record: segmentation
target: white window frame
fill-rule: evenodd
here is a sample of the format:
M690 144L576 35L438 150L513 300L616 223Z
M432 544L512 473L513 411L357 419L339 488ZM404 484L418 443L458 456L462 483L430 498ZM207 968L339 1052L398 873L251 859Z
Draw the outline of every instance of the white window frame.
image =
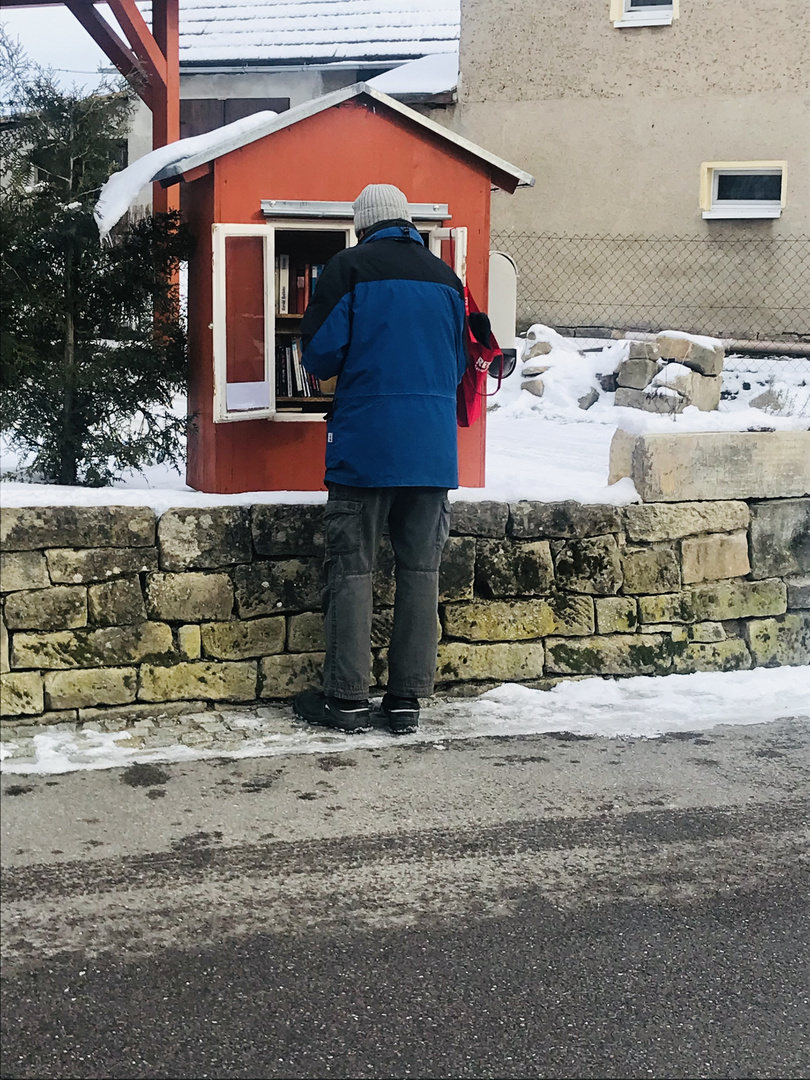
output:
M650 26L667 26L672 24L674 20L679 18L679 8L680 0L671 0L670 4L632 7L631 0L610 0L610 17L615 28L630 28Z
M440 259L442 254L441 246L443 241L449 240L453 242L453 270L466 286L467 260L467 249L468 231L467 227L437 227L429 230L429 250Z
M778 219L786 204L787 178L787 161L770 161L703 162L701 166L700 203L703 219L710 220L747 219ZM776 200L719 200L717 196L720 175L779 175L781 179L780 198Z
M212 251L213 294L212 317L214 375L213 384L213 421L217 423L262 419L278 421L323 421L319 412L309 413L277 411L275 379L276 314L275 309L275 234L277 230L336 231L346 233L347 246L353 246L357 241L352 221L296 220L284 219L264 224L237 224L217 223L212 226ZM227 357L226 259L226 239L232 237L246 237L257 236L263 239L264 305L264 383L267 387L269 406L247 409L228 408Z

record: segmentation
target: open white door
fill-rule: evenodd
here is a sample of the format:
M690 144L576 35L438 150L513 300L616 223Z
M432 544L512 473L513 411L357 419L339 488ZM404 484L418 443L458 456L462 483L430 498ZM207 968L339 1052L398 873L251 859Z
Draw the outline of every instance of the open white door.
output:
M446 228L442 227L431 230L430 235L430 251L449 264L465 286L466 284L467 242L467 235L468 231L466 227Z

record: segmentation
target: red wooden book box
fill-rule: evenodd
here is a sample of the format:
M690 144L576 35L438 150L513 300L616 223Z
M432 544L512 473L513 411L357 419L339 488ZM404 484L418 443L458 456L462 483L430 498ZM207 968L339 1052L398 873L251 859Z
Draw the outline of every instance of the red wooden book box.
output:
M184 181L183 206L198 243L189 268L189 412L195 417L188 448L187 482L197 490L219 493L271 490L322 490L329 387L312 383L299 367L296 329L320 266L341 247L355 242L350 204L367 183L393 183L405 192L416 224L429 246L463 275L483 311L487 302L491 186L511 192L520 184L532 184L532 177L367 85L357 84L273 117L256 118L256 124L167 170L160 178L165 185ZM460 485L484 486L485 416L471 428L459 429Z

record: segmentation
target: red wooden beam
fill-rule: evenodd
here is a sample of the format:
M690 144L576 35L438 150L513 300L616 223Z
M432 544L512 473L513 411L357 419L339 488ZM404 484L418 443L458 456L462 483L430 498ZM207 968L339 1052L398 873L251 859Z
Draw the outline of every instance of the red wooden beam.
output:
M165 77L161 84L155 86L154 103L152 108L153 124L153 149L176 141L180 136L179 49L179 0L152 0L152 33L154 42L164 59ZM179 209L181 188L177 185L167 189L158 184L153 184L153 207L156 212L167 212Z
M105 20L93 3L86 0L65 0L65 4L123 76L137 92L151 110L153 98L152 90L148 77L140 60L115 32L111 25Z
M134 0L106 0L110 8L128 40L133 50L145 67L153 84L166 83L167 67L165 58L136 5Z

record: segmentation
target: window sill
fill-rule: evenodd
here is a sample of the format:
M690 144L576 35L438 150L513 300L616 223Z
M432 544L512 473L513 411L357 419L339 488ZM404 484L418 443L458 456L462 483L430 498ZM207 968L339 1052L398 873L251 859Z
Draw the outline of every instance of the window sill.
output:
M673 22L673 16L671 11L666 14L658 16L653 15L635 18L624 19L619 21L613 21L614 28L628 28L658 26L670 26Z
M740 209L731 208L727 209L714 209L707 211L703 211L702 216L704 220L737 219L775 219L781 217L782 207L776 208Z

